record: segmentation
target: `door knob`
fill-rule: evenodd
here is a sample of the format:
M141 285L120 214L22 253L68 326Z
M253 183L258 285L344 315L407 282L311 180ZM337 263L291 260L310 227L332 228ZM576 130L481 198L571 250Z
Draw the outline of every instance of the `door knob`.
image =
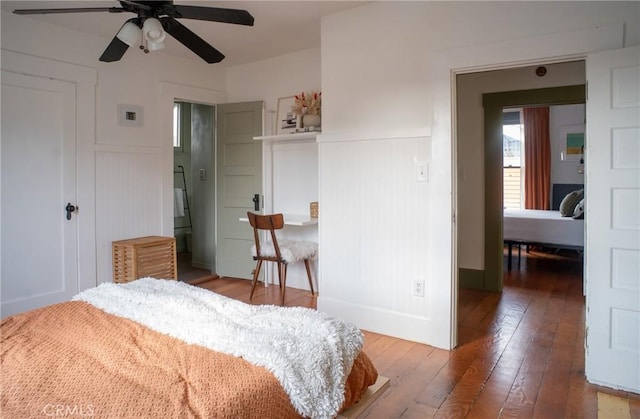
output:
M254 204L254 209L255 211L259 211L260 209L260 204L259 206L260 199L260 195L255 193L252 200Z
M66 212L66 218L67 220L71 220L72 216L72 213L78 209L79 208L75 206L70 203L68 203L65 208Z

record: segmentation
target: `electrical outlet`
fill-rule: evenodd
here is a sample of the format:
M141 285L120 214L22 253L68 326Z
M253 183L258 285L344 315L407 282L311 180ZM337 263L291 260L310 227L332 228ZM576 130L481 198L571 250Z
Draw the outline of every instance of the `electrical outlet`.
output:
M424 297L425 293L424 289L425 285L425 284L424 280L419 279L414 281L413 288L413 295L419 297Z

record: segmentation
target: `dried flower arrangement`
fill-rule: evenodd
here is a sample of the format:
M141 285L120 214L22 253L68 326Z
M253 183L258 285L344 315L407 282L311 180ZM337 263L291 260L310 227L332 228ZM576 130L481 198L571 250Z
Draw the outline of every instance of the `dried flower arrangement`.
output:
M321 93L319 92L312 91L309 93L302 92L300 95L295 95L294 103L291 108L292 112L296 115L320 115L321 107Z

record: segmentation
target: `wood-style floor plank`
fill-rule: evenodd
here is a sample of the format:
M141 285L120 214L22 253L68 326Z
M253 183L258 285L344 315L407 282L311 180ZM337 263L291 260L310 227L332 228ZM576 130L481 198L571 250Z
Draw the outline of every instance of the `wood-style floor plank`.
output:
M382 375L391 378L390 389L381 396L389 398L383 402L377 401L364 412L362 417L398 417L402 415L407 405L413 401L415 396L416 388L424 378L419 372L429 373L422 366L427 364L425 360L435 349L425 345L413 344L407 352L400 357L396 356L393 364L384 369L379 371ZM375 365L378 366L377 360L372 359Z
M360 415L364 418L470 418L474 419L501 418L598 418L597 392L627 398L632 419L640 419L640 395L604 388L587 383L584 376L585 300L582 294L582 260L574 254L561 255L533 251L523 252L521 266L505 273L503 293L459 289L458 316L458 348L448 351L364 330L364 348L381 375L390 378L389 388ZM217 278L197 285L227 296L249 303L250 281L227 278ZM251 304L280 304L279 286L258 284ZM285 305L316 308L316 298L308 291L287 288Z

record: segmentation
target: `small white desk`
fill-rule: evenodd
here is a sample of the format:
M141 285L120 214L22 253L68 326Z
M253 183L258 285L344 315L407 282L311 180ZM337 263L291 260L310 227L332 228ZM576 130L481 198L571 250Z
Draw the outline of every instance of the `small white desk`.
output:
M284 224L291 226L305 226L314 225L318 224L318 218L311 218L306 215L302 215L284 214ZM243 222L247 222L249 221L247 217L240 217L239 221Z

